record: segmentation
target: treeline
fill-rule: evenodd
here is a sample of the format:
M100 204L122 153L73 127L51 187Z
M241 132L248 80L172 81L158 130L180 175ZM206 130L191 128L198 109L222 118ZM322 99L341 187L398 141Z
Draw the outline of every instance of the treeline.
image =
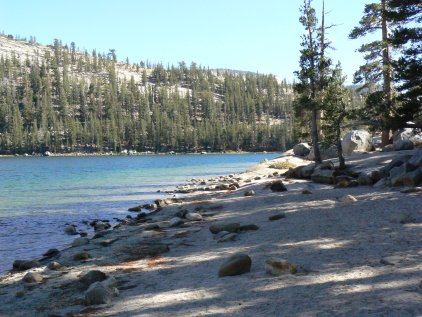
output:
M114 49L107 54L78 52L73 42L69 47L56 40L53 45L39 53L36 57L23 57L14 52L0 57L0 153L14 153L72 152L81 151L90 152L131 150L144 151L170 151L283 150L294 141L294 114L292 108L293 93L291 85L285 81L279 82L274 76L249 73L241 74L209 70L192 63L189 67L184 63L172 66L155 65L153 69L147 69L145 63L135 64L118 64Z

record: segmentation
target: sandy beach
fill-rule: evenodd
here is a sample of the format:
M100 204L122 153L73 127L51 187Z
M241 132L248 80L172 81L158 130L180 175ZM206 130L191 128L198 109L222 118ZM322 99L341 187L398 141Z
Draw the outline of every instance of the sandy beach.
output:
M422 316L422 192L417 189L405 192L403 187L365 186L342 188L300 179L286 179L277 174L285 171L268 167L277 162L288 162L294 165L306 165L312 163L301 158L286 155L277 159L265 162L243 173L224 177L230 183L239 185L235 190L200 191L188 194L177 194L174 200L165 202L159 211L149 215L135 215L112 230L98 231L95 237L81 238L70 248L40 259L29 270L12 272L0 277L0 316L226 316ZM356 155L346 160L357 171L372 171L380 168L401 155L413 155L417 150L394 152L375 152ZM112 291L106 304L87 305L86 291L93 285L83 276L91 270L98 270L105 274L93 279L99 283L107 283ZM219 277L219 269L230 256L239 253L248 255L252 262L250 271L240 275ZM275 275L267 273L265 262L270 259L285 260L296 270ZM210 225L235 224L236 230L225 235L210 232ZM276 180L282 180L288 191L273 191L267 186ZM199 180L209 185L214 180ZM346 199L346 195L352 195L354 200ZM252 196L244 195L253 190ZM28 277L28 272L36 273Z

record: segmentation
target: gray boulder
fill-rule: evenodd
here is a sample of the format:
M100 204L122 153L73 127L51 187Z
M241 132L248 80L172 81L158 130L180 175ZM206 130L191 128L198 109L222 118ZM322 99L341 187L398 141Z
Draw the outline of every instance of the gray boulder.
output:
M236 254L232 256L227 260L227 261L222 264L219 270L218 275L220 277L229 276L233 276L243 274L249 272L250 272L252 261L251 259L248 255L244 254Z
M112 300L112 298L116 295L117 291L117 289L108 287L101 282L96 282L92 284L91 285L85 293L85 301L87 305L91 305L110 304Z
M42 275L36 272L29 272L23 277L23 281L26 283L38 283L42 282L44 278L43 279Z
M367 152L372 150L374 146L373 147L372 138L368 131L362 130L352 130L345 135L342 141L342 147L344 156L349 156L355 153L362 152Z
M310 154L311 148L311 146L307 143L301 143L294 145L293 150L294 155L302 157L304 157Z
M402 164L402 165L395 167L390 170L389 176L389 180L392 186L399 186L403 185L403 179L405 175L409 172L413 171L415 168L411 165L407 163Z
M402 140L398 141L397 140L394 144L393 142L394 150L397 151L407 150L411 150L414 148L414 144L412 141L408 140Z
M92 284L96 282L100 282L106 279L108 277L107 276L104 272L97 270L91 270L82 276L79 280L84 287L87 288Z
M416 167L422 167L422 149L419 149L408 161L408 163Z
M358 184L361 185L365 185L369 186L373 185L374 181L372 177L367 173L361 172L363 173L360 173L357 179Z
M210 226L209 229L211 233L216 234L220 232L221 231L226 231L231 233L235 233L239 232L240 228L240 224L238 223L218 223Z
M74 241L72 243L72 247L76 247L81 246L88 244L89 244L90 241L89 240L87 237L81 237L74 239Z
M334 184L336 173L334 170L318 169L316 169L312 175L311 177L312 181L317 182L315 183Z
M39 264L37 261L29 260L15 260L13 263L13 269L19 271L24 271L35 267Z
M422 167L413 171L406 173L401 179L403 185L406 186L411 187L415 187L422 183Z
M336 158L337 156L337 147L334 145L327 148L325 148L321 146L319 147L320 151L321 157L323 160L327 159ZM312 161L315 160L314 148L312 147L310 152L308 156L305 158Z
M255 194L257 193L253 190L248 190L250 191L246 191L244 195L244 196L249 197L257 195Z
M169 227L175 227L179 226L184 223L183 219L182 219L178 217L172 217L174 218L170 219L169 223Z
M75 226L73 225L69 225L64 229L65 233L66 233L70 235L77 235L78 233Z
M409 141L415 146L422 144L422 134L419 129L405 128L406 129L396 131L393 136L393 146L397 151L396 147L398 148L402 146L402 144L406 144L408 148L409 147L410 147Z

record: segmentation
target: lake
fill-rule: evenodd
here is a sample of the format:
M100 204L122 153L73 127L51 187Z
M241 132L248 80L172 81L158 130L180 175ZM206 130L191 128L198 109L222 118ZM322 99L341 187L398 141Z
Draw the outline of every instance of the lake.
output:
M39 256L50 248L63 248L69 245L75 236L66 235L63 231L67 223L77 224L78 230L91 231L89 227L81 222L85 220L124 218L128 213L128 208L156 199L166 194L156 192L169 190L195 177L208 177L241 172L263 160L275 158L280 154L232 154L178 155L116 156L64 157L34 157L0 158L0 274L11 269L14 259L31 259Z

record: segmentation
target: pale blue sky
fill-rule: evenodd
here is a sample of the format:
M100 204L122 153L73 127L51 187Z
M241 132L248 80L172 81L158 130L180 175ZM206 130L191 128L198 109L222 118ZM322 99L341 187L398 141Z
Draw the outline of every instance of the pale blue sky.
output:
M298 20L300 7L302 0L174 0L74 0L70 1L54 0L0 0L0 29L6 33L29 38L32 34L41 44L51 44L56 37L69 45L73 40L79 48L86 49L90 52L95 48L99 52L107 52L111 48L115 48L119 60L125 60L128 56L131 62L145 60L174 64L184 60L188 65L192 60L203 66L213 68L227 68L264 73L272 73L290 81L294 78L293 71L298 69L299 51L303 29ZM330 53L335 62L340 60L350 83L353 73L362 62L362 56L354 51L363 41L348 40L347 35L353 27L357 25L366 3L371 0L326 0L326 10L331 12L326 18L328 24L339 24L336 28L330 30L329 36L336 50ZM321 8L321 0L315 0L314 5L319 15Z

